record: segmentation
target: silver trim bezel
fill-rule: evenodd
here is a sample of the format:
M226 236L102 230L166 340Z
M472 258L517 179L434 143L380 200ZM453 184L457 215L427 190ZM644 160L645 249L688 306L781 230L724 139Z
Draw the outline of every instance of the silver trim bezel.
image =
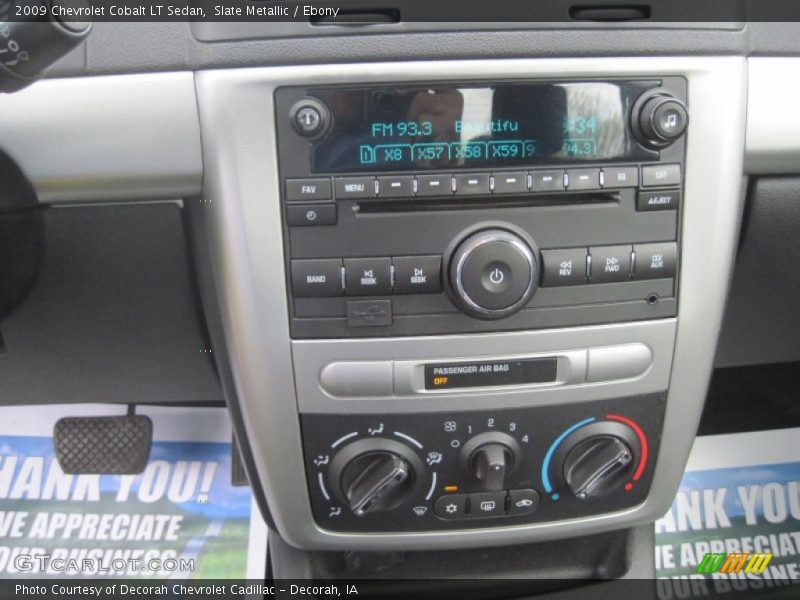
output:
M499 545L578 536L644 523L662 516L671 504L694 439L711 371L738 235L742 204L741 192L747 93L747 66L744 57L626 57L383 63L223 70L200 72L196 77L205 166L204 190L210 199L213 262L232 371L256 469L253 485L262 486L278 531L287 542L298 547L325 549L432 549ZM644 503L624 511L564 521L441 532L383 534L337 533L322 529L314 522L306 489L295 379L313 376L293 363L289 331L279 179L275 141L274 92L279 86L462 79L519 79L674 76L686 76L692 121L688 130L682 228L681 285L674 356L659 357L654 367L671 370L663 433L666 442L658 455L651 490ZM408 338L405 343L427 344L426 339L458 347L470 336L452 335L433 338ZM559 339L560 330L525 332L535 339ZM610 333L617 327L650 327L648 322L606 327ZM399 340L380 340L388 353Z

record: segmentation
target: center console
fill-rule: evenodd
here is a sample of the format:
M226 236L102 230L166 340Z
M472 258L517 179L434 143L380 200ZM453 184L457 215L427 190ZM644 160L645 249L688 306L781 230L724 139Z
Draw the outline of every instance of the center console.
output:
M662 515L673 498L698 423L728 282L741 207L740 180L744 127L744 62L737 58L496 61L342 66L207 72L197 75L214 267L238 401L232 409L268 514L280 535L292 545L312 549L427 549L510 544L591 534L646 522Z

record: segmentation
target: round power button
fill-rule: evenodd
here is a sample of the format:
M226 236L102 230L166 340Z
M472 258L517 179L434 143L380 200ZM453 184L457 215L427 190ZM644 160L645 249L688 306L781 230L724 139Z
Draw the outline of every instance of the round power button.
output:
M479 232L465 239L453 254L450 270L451 285L464 311L485 318L498 318L510 315L524 305L535 289L537 268L534 254L529 245L519 236L508 231L497 229L492 229Z

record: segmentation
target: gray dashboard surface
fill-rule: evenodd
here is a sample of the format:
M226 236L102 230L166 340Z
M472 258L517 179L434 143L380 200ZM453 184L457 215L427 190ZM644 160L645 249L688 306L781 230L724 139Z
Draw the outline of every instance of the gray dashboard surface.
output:
M358 28L359 35L352 35L353 28L343 28L340 35L335 34L241 41L201 42L193 34L190 23L96 23L85 47L85 57L80 51L55 66L51 76L62 76L227 67L461 58L553 57L602 56L737 55L800 55L800 23L754 22L733 30L702 28L695 23L684 29L651 27L637 28L608 26L594 29L569 27L534 30L496 30L501 24L478 24L448 24L451 30L422 33L404 31L400 34L370 33L370 29Z

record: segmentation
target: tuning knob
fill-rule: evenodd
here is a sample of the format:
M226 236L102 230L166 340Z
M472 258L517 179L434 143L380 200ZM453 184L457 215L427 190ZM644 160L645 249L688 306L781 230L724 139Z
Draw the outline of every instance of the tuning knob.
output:
M504 489L504 480L513 470L520 454L520 446L514 438L504 433L498 432L488 432L477 435L464 445L461 454L461 463L471 475L483 483L484 488L488 491L498 491Z
M451 257L449 273L451 287L457 304L467 313L481 318L492 319L506 317L521 309L535 291L537 280L537 262L530 244L519 235L510 231L501 229L487 229L470 235L460 243Z
M688 125L688 112L685 105L679 100L664 90L658 89L647 92L638 98L632 110L632 124L634 133L639 142L648 147L655 149L667 147L683 135Z
M334 457L329 474L331 486L340 500L344 502L356 516L362 517L368 514L390 511L406 501L415 493L423 467L418 457L404 445L395 441L381 438L358 441L346 447Z

